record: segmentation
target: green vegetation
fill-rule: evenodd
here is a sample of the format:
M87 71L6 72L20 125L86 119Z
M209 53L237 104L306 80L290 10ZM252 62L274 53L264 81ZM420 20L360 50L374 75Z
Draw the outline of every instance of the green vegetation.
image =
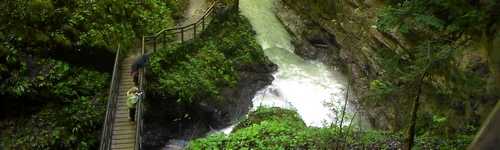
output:
M449 1L413 0L411 1L390 1L380 15L377 26L384 31L389 32L396 28L398 33L403 34L411 40L412 44L411 48L398 52L391 50L382 50L378 52L383 61L381 63L386 72L377 80L373 81L371 88L376 98L385 100L398 99L397 104L404 104L413 101L412 111L410 113L412 118L409 122L408 141L411 147L414 135L427 135L444 136L448 138L454 138L464 136L469 136L475 132L479 124L476 114L451 118L440 116L453 116L476 111L469 105L481 105L480 99L489 99L493 101L500 96L490 89L495 85L488 85L488 79L484 76L494 76L496 70L490 70L491 74L476 71L474 64L463 61L467 54L471 55L472 40L484 41L485 45L491 45L496 32L495 24L500 18L493 13L500 7L496 2L490 1L483 3L476 1ZM429 110L419 111L420 98L435 107ZM437 127L445 131L437 132L433 131ZM492 49L485 46L487 52L491 53ZM402 108L393 108L395 113L399 113L396 109ZM419 130L415 131L415 125Z
M13 149L95 149L99 142L100 132L104 115L107 92L114 52L119 43L124 51L134 46L134 41L144 33L152 33L169 26L173 26L172 10L179 10L180 5L173 1L145 0L142 4L138 1L118 0L99 0L95 1L87 0L9 0L0 4L0 36L0 98L1 109L0 124L0 148ZM89 62L90 57L95 58Z
M164 97L173 97L178 99L178 102L188 103L195 102L202 100L221 100L220 93L222 88L234 86L238 80L237 71L245 66L253 64L269 64L260 47L256 42L254 38L255 33L252 31L252 27L246 19L234 12L227 12L216 17L202 34L201 37L194 40L189 43L173 45L153 53L150 59L150 68L151 77L148 77L149 81L148 88L153 92Z
M221 134L214 134L204 138L200 138L190 142L188 146L188 149L258 149L331 149L342 144L354 148L363 146L371 148L382 149L401 147L402 135L397 133L382 132L370 130L366 131L359 131L353 127L344 127L342 134L338 127L322 128L306 127L304 123L296 112L292 110L287 110L279 108L260 108L249 114L248 118L242 121L231 134L227 135ZM422 136L417 139L417 148L426 149L434 148L439 149L451 149L457 146L465 146L463 142L459 140L453 141L432 137Z
M70 65L64 62L45 59L41 59L33 65L38 69L43 70L43 72L38 72L31 78L28 69L14 73L18 75L8 78L6 84L14 84L4 88L2 95L6 98L2 100L3 109L4 113L8 114L20 107L30 107L34 110L31 115L21 116L4 121L2 133L2 144L9 149L33 149L66 148L77 147L90 149L98 143L99 132L102 127L102 123L106 98L109 75L104 73L93 71L79 67L70 69ZM13 116L5 116L9 118Z
M188 149L243 149L247 148L260 149L302 149L306 148L311 149L327 149L334 146L329 144L334 140L335 135L333 130L317 128L307 128L296 112L289 110L285 110L278 108L259 108L258 110L250 114L248 119L239 124L237 130L228 136L221 134L212 135L208 137L195 140L189 144Z

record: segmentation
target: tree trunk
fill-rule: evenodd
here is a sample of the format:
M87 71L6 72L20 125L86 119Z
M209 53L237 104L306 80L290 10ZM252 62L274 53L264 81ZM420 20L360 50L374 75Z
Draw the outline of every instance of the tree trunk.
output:
M239 11L239 0L234 0L236 1L235 4L235 9Z
M415 133L416 127L417 115L419 104L420 96L421 96L423 80L425 79L427 73L424 73L419 81L418 87L418 91L416 97L414 101L412 110L411 114L411 118L410 127L407 132L407 139L405 147L405 150L411 150L414 144Z
M497 47L500 46L500 32L500 24L497 24L497 19L492 19L488 24L486 29L482 36L482 43L485 49L488 54L488 60L490 67L491 73L493 74L494 78L495 84L492 90L492 91L496 91L500 90L500 49ZM500 8L500 3L493 7L495 7Z

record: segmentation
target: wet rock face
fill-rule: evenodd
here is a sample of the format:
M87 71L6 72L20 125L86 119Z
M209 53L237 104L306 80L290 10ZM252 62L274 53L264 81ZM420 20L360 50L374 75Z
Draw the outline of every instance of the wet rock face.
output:
M342 61L338 55L339 51L339 47L334 36L321 28L318 24L300 15L295 11L282 3L276 6L277 9L276 14L280 20L285 26L291 35L293 35L292 43L295 47L294 52L298 55L305 59L313 60L317 60L329 65L334 66Z
M327 64L334 64L338 58L334 55L338 50L338 49L335 42L334 41L334 37L325 33L315 33L311 34L303 35L303 39L297 39L293 41L293 43L296 48L294 52L298 55L306 59L317 60Z
M367 92L370 79L372 79L378 74L379 66L375 63L377 59L374 50L381 48L399 49L406 43L398 42L398 37L378 32L373 26L376 9L380 7L378 3L371 1L366 1L362 4L357 2L340 3L342 9L337 10L341 14L337 19L336 16L319 17L313 17L311 12L307 10L306 6L298 5L299 2L291 0L282 0L277 7L277 15L293 36L293 44L296 46L295 53L306 59L318 60L334 68L339 68L346 72L350 72L349 76L354 79L353 86L354 91L358 97L362 97ZM374 128L386 128L388 125L387 119L373 114L380 114L377 108L363 108L358 104L364 116L367 116L367 120L377 120L370 123ZM367 11L360 11L362 6Z
M227 87L221 91L222 100L204 100L197 104L181 104L177 103L175 98L155 95L148 95L148 97L155 97L155 99L148 102L146 105L147 112L145 113L143 143L144 149L177 149L185 147L185 142L195 138L201 137L212 131L229 126L240 118L247 114L252 105L252 99L256 92L268 85L274 80L272 73L276 71L278 67L274 64L271 63L267 64L255 64L238 66L237 69L239 76L239 81L235 87Z
M213 128L219 129L230 125L239 119L247 114L249 110L252 106L252 100L256 92L267 86L271 84L274 79L272 75L278 68L275 64L270 63L268 64L255 64L251 65L241 66L237 69L239 73L239 80L237 86L233 88L226 88L222 90L221 94L227 102L218 107L222 115L220 118L222 118L222 123Z

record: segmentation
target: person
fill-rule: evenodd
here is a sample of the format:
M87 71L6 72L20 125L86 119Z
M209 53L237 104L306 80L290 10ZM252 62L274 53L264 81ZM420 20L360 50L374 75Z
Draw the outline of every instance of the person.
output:
M133 121L135 121L136 103L138 102L140 94L138 88L134 86L135 87L133 87L127 91L127 99L126 103L129 110L129 121L135 122Z
M136 87L137 85L138 87L139 82L138 84L138 79L139 69L143 68L146 64L147 63L149 58L149 54L148 54L141 56L141 57L134 61L134 62L131 67L131 76L133 77L133 81Z
M132 73L130 73L133 79L134 85L137 86L138 86L138 72L139 74L138 69L136 69L133 67L132 66L131 72Z

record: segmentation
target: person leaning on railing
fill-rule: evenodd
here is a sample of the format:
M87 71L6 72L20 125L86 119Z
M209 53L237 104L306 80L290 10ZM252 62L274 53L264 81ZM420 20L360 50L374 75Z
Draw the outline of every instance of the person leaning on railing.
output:
M134 86L135 87L133 87L127 91L127 99L126 103L129 110L129 121L134 122L135 120L136 104L139 100L139 99L142 94L142 92L140 92L138 88Z

